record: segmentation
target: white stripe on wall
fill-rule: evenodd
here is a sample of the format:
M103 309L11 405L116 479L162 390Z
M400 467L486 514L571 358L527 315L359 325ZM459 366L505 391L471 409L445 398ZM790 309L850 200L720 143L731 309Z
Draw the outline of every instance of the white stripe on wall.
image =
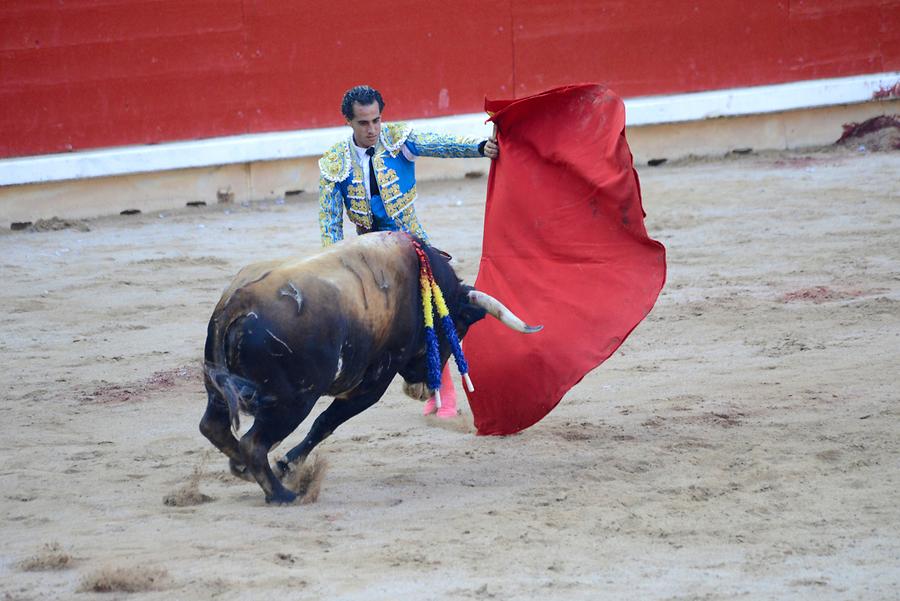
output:
M122 147L0 160L0 186L47 182L239 163L317 156L348 133L347 127L330 128L232 136L193 141ZM891 88L900 82L900 71L840 78L805 81L783 84L674 95L625 98L627 126L635 126L692 121L712 118L758 114L872 101L876 91ZM481 113L409 121L413 126L441 133L487 137L492 130Z

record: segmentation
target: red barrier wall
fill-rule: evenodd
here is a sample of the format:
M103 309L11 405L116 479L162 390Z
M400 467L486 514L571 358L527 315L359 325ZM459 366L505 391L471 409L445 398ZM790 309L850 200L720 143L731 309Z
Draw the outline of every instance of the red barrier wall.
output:
M0 158L131 144L144 144L246 133L340 125L339 101L344 89L365 81L379 88L388 100L387 118L396 119L479 112L484 97L520 97L562 83L589 81L605 82L624 96L676 93L900 70L900 0L855 0L779 1L707 0L695 2L550 0L423 2L419 0L387 0L381 3L314 3L268 0L102 0L92 1L5 0L0 6Z

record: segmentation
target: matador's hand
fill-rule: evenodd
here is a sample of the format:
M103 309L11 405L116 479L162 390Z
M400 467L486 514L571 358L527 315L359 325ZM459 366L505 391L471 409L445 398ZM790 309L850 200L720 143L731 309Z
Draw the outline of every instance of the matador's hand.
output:
M499 147L495 138L487 138L483 151L485 156L491 159L496 159L499 155Z

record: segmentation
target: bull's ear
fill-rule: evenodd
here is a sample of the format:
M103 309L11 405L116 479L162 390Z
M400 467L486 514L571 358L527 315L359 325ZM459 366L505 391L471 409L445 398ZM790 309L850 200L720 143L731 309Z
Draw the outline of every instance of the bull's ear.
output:
M485 310L481 307L473 304L468 300L468 293L475 289L471 286L461 284L457 298L458 314L457 319L461 322L470 325L484 318L487 314Z

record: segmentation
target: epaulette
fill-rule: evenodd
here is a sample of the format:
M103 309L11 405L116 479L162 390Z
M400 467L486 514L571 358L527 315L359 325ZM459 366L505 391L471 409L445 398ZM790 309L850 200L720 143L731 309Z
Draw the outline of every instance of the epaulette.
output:
M348 141L344 140L335 144L326 151L318 163L321 175L326 179L335 183L343 181L349 175L352 163Z
M397 123L389 123L383 124L381 131L381 141L386 150L393 156L396 156L400 148L406 141L412 131L412 127L402 121Z

